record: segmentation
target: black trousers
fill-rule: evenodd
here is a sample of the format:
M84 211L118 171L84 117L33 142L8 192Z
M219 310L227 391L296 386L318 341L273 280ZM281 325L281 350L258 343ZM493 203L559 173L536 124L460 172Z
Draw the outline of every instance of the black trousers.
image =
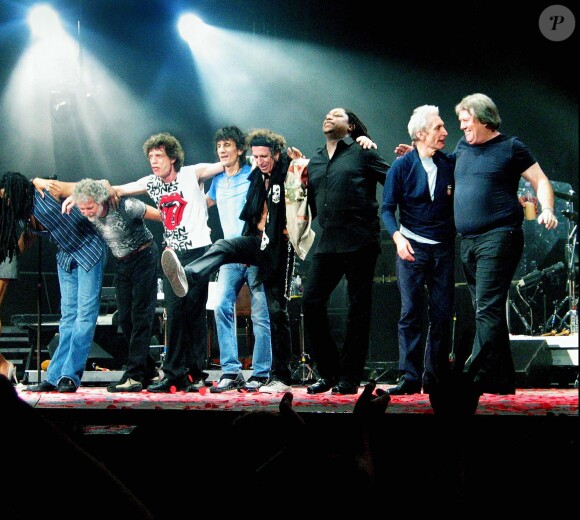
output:
M475 335L471 359L467 366L469 378L481 392L496 393L515 393L515 370L511 350L507 321L506 304L510 286L523 252L524 240L523 231L519 229L515 231L505 230L494 230L472 238L463 237L460 246L460 252L463 269L471 296L475 312Z
M272 351L272 366L270 377L281 381L288 385L292 384L290 365L292 344L291 340L290 323L287 307L289 294L288 286L294 263L294 251L289 241L288 246L284 251L287 255L286 262L280 262L284 267L280 269L275 269L272 275L263 281L264 288L268 304L270 320ZM203 282L206 286L210 275L218 270L220 266L229 263L241 263L249 265L260 265L260 249L261 239L257 236L243 236L230 239L222 239L215 242L203 256L188 264L185 269L188 279L194 279L194 284Z
M373 279L377 258L380 251L378 244L372 244L358 251L345 253L315 253L312 259L302 299L304 319L305 338L307 349L312 355L322 378L333 380L343 380L359 386L361 381L369 345ZM349 303L345 339L341 351L332 337L329 324L327 308L329 297L344 275L346 279Z
M124 376L142 382L154 375L155 371L155 362L150 353L150 345L155 314L157 286L157 276L159 260L159 251L156 243L124 260L113 258L115 270L115 285L117 298L119 326L128 345L128 355L127 364Z
M182 298L177 297L165 276L164 281L164 291L167 316L167 346L166 357L163 364L164 375L171 381L179 382L189 374L193 379L206 378L207 374L204 370L207 365L207 330L206 307L208 292L208 280L202 280L198 283L190 285L187 294ZM207 251L208 246L185 251L176 251L176 255L183 266L200 257Z

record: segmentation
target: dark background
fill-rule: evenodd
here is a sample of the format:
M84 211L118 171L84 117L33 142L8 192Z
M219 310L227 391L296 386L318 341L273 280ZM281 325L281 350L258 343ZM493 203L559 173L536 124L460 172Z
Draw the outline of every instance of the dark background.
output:
M461 134L453 108L467 93L484 92L496 102L503 120L501 132L519 137L529 146L550 179L578 191L578 117L577 84L573 79L577 33L560 43L547 40L539 30L539 16L551 2L530 2L525 8L508 13L505 2L469 2L459 9L444 5L386 4L380 9L351 1L301 0L178 1L174 0L55 0L50 3L59 14L67 31L79 44L78 70L69 70L68 78L45 80L31 74L24 89L13 81L31 40L25 16L33 1L5 1L0 4L0 171L17 170L30 177L55 175L61 180L79 180L84 177L107 178L113 183L129 182L151 172L141 147L147 136L168 130L180 139L186 152L186 163L215 161L213 135L218 127L233 123L244 129L267 127L285 136L288 144L299 147L307 156L324 143L321 125L327 111L338 106L351 108L361 117L386 160L392 163L396 144L409 141L406 126L413 108L426 103L438 105L449 132L447 151L452 151ZM196 60L177 30L177 18L185 11L196 11L206 22L241 38L211 60L213 85L205 84L206 69ZM529 240L546 243L533 258L539 265L550 252L559 261L567 222L563 222L558 232L547 238L533 229ZM384 256L379 262L376 276L392 276L394 250L388 237L383 237ZM8 293L6 304L35 313L34 295L21 299L17 283ZM60 118L54 111L55 95L69 95L72 88L74 101L72 113ZM37 247L21 258L21 271L35 277L39 267ZM44 244L42 272L55 274L53 248ZM209 215L214 239L222 236L215 208ZM205 43L212 50L219 37L209 37ZM150 224L160 242L160 224Z

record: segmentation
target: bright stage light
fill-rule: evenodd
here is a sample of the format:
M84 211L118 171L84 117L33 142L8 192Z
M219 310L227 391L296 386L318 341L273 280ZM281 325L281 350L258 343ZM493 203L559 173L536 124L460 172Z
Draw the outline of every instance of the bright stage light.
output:
M132 151L126 152L128 142L131 147L142 140L141 129L147 126L153 110L140 100L85 49L81 57L79 41L65 30L69 23L61 23L56 13L46 5L39 5L26 13L31 33L30 45L21 55L5 85L0 90L0 117L3 127L9 129L3 143L18 159L17 169L34 175L41 169L42 175L57 175L72 178L79 176L115 176L110 167L111 154L121 153L131 155ZM135 161L142 159L142 153L137 146L134 153Z
M39 38L51 37L63 33L63 29L58 15L51 7L45 4L38 4L30 9L28 17L28 22L33 36Z
M178 28L180 36L191 45L204 41L208 34L209 26L204 23L198 16L189 13L181 16L178 22Z

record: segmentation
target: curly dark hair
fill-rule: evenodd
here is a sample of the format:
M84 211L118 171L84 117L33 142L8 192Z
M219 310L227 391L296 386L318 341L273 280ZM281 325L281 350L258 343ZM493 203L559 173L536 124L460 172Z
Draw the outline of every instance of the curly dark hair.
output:
M246 159L245 154L246 156L247 145L246 140L247 136L238 126L227 126L219 129L214 136L214 143L216 146L218 142L232 140L235 144L237 149L244 152L239 156L238 161L240 169L245 163Z
M7 171L0 178L0 262L7 258L12 259L14 255L20 253L18 243L20 234L24 231L25 240L27 239L33 207L35 189L31 181L18 172Z
M177 138L168 133L159 133L148 138L143 145L143 150L147 158L149 153L152 149L164 149L167 155L171 159L175 159L174 168L176 172L179 172L184 163L184 159L185 155L181 144Z

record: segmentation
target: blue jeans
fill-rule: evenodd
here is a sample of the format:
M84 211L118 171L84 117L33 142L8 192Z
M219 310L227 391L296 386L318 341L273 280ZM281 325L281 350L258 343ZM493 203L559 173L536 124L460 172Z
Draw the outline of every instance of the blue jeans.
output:
M234 304L245 281L250 288L251 298L251 316L255 341L253 350L252 359L253 377L268 378L272 361L270 324L266 294L262 284L254 287L258 273L258 267L235 263L222 265L220 268L217 289L217 302L214 312L220 351L220 362L223 373L236 374L241 371L242 365L238 357L238 351L237 334L234 317Z
M286 289L290 282L288 273L292 272L294 260L294 252L290 245L289 249L280 247L278 262L273 268L273 274L263 283L269 310L272 351L272 365L269 378L281 381L287 385L291 385L291 374L290 365L292 344L291 340L290 321L287 308ZM259 236L243 236L226 240L224 239L217 240L201 258L187 264L185 270L188 277L195 284L201 283L200 278L206 279L221 266L230 263L241 263L259 266L263 261L260 248L261 240ZM206 302L207 298L207 281L205 281L206 291ZM284 265L284 269L280 269L280 265Z
M475 312L475 337L470 362L467 367L469 379L482 391L492 393L515 393L515 370L511 353L506 307L509 289L523 251L523 231L494 230L473 238L462 238L460 250L462 264Z
M425 244L410 240L415 253L413 262L404 260L396 255L396 265L397 281L401 297L401 312L398 324L399 356L399 368L402 376L407 380L417 383L422 383L426 390L447 377L450 369L449 358L451 346L455 283L454 278L455 243ZM427 287L428 315L428 326L425 346L422 342L423 318L425 296L425 286Z
M58 266L58 275L61 298L61 318L59 328L59 344L51 359L47 373L46 380L55 387L63 376L71 379L78 388L83 375L93 339L100 307L102 283L107 254L103 253L102 257L88 272L75 264L70 273Z

